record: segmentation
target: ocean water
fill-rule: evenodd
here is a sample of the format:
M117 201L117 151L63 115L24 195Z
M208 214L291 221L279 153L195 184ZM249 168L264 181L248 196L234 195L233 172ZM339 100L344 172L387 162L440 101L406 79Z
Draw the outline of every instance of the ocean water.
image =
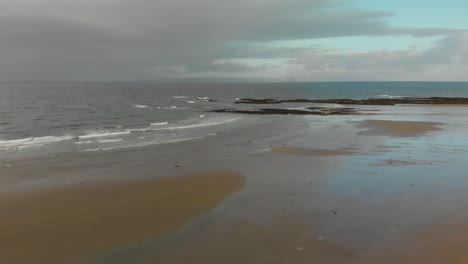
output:
M248 123L249 117L239 115L212 113L208 111L222 108L259 107L233 104L237 98L307 98L314 99L337 98L351 98L355 99L412 96L426 97L433 96L458 97L468 97L468 83L384 82L296 83L254 83L250 84L234 83L224 84L180 83L85 83L0 83L0 159L49 154L62 152L93 151L168 143L212 136L233 127Z

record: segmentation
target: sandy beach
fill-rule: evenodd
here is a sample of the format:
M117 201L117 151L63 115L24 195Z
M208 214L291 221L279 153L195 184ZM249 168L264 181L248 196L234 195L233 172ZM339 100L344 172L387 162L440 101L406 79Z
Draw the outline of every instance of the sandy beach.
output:
M183 176L169 177L153 180L143 180L126 182L83 184L35 192L5 193L1 194L0 211L0 231L2 235L0 241L0 262L5 263L79 263L91 255L109 248L127 246L140 241L176 230L200 214L214 207L226 196L242 188L245 179L240 174L224 171L208 171Z
M364 120L360 126L366 129L360 133L371 135L387 135L399 137L401 136L405 137L420 136L428 132L440 130L439 126L443 123L428 122L406 121L382 120Z
M464 252L467 214L464 209L468 188L466 164L466 119L463 108L437 108L437 114L423 107L417 113L398 106L390 112L373 116L264 116L250 115L244 119L245 125L206 139L134 148L75 153L2 161L0 165L1 178L0 201L0 263L145 263L339 263L440 263L441 258L456 263L466 263ZM402 119L401 112L409 113Z

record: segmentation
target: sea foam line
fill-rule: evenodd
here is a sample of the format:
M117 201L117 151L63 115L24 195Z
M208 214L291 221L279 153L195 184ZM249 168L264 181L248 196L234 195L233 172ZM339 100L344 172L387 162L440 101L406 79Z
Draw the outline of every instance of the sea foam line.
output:
M144 105L136 104L138 105L134 105L134 107L139 108L149 108L149 106L148 105Z
M167 122L159 122L157 123L150 123L150 126L159 126L166 125L169 123Z
M82 151L102 151L119 149L126 148L145 147L143 146L159 145L173 143L187 141L203 138L207 136L196 136L198 137L182 138L164 141L148 141L140 143L128 145L124 145L111 147L103 148L87 149Z
M383 94L381 95L377 95L374 97L379 98L395 99L408 98L418 98L415 96L411 96L395 95L389 95Z
M88 139L93 138L110 137L124 135L129 134L132 132L130 131L122 131L118 132L104 132L100 133L98 131L97 133L95 132L85 135L78 136L79 139Z
M19 139L11 140L1 140L0 143L0 147L14 147L25 146L42 145L61 141L73 139L74 137L69 135L66 135L62 136L51 136L35 137L31 137Z
M116 139L98 139L97 142L100 143L111 143L123 141L123 138L118 138Z
M201 127L216 125L233 122L240 119L242 119L245 117L237 117L232 119L224 120L219 122L205 123L194 124L181 126L170 127L158 128L151 128L133 129L129 129L128 132L138 132L153 131L172 130L185 129Z

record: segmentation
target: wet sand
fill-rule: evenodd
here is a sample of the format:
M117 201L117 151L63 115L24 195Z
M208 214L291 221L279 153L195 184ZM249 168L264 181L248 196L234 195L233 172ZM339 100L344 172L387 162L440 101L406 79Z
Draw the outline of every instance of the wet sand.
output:
M358 256L353 250L337 245L319 235L315 235L308 224L289 216L274 216L264 223L248 222L237 222L229 225L228 229L215 229L189 240L184 241L180 244L168 246L163 251L148 257L148 263L167 263L176 264L199 263L212 263L235 264L239 263L252 264L265 264L270 263L274 264L299 263L343 263L354 259Z
M409 160L403 160L390 159L386 160L383 160L382 162L370 164L372 166L405 166L418 165L433 164L430 162L417 161Z
M419 105L409 105L407 106L412 106L425 107L423 106L430 107L468 107L468 104L421 104Z
M449 115L432 115L434 111L405 117L408 121L394 121L401 116L393 114L385 115L388 120L370 120L366 117L352 116L325 117L317 116L250 116L256 125L243 129L234 129L207 139L142 148L65 155L44 159L10 162L0 172L0 225L0 263L39 263L146 264L152 263L255 264L323 263L328 264L393 263L442 263L434 260L447 258L447 263L466 263L463 252L466 230L446 226L455 219L468 219L465 208L468 186L466 166L468 159L461 147L468 145L466 116L462 108L445 110ZM159 179L143 179L159 175L186 175Z
M0 263L18 264L23 263L80 263L87 258L106 250L116 247L127 246L137 242L174 231L201 214L214 207L227 196L244 187L244 177L236 173L225 171L208 171L182 176L111 183L82 184L36 192L0 193Z
M468 223L454 226L434 226L431 230L416 234L398 247L383 248L375 251L368 255L363 257L358 263L362 263L369 264L373 263L392 264L439 264L443 263L458 264L463 264L468 263L468 256L467 252L468 244Z
M278 146L280 147L275 147L270 150L274 153L278 153L291 155L306 156L333 156L352 155L355 153L353 152L341 150L337 150L317 149L312 149L300 148L288 146Z
M361 128L365 128L366 130L360 132L361 134L366 135L386 135L396 137L414 137L421 136L429 132L442 130L440 127L443 123L433 122L405 121L381 120L365 120L360 122L359 127Z

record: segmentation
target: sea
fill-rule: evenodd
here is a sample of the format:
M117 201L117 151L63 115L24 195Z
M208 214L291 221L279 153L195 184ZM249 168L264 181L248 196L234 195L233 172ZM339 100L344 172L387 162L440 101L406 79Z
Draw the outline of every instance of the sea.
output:
M314 99L341 98L362 99L375 98L428 97L468 97L468 83L464 82L337 82L315 83L159 83L137 82L71 82L69 83L0 83L0 159L12 159L26 157L49 155L68 152L82 152L97 151L172 143L209 137L255 121L244 115L215 113L210 111L218 109L243 108L259 108L254 105L239 105L234 102L241 98L264 98L287 99L301 98Z

